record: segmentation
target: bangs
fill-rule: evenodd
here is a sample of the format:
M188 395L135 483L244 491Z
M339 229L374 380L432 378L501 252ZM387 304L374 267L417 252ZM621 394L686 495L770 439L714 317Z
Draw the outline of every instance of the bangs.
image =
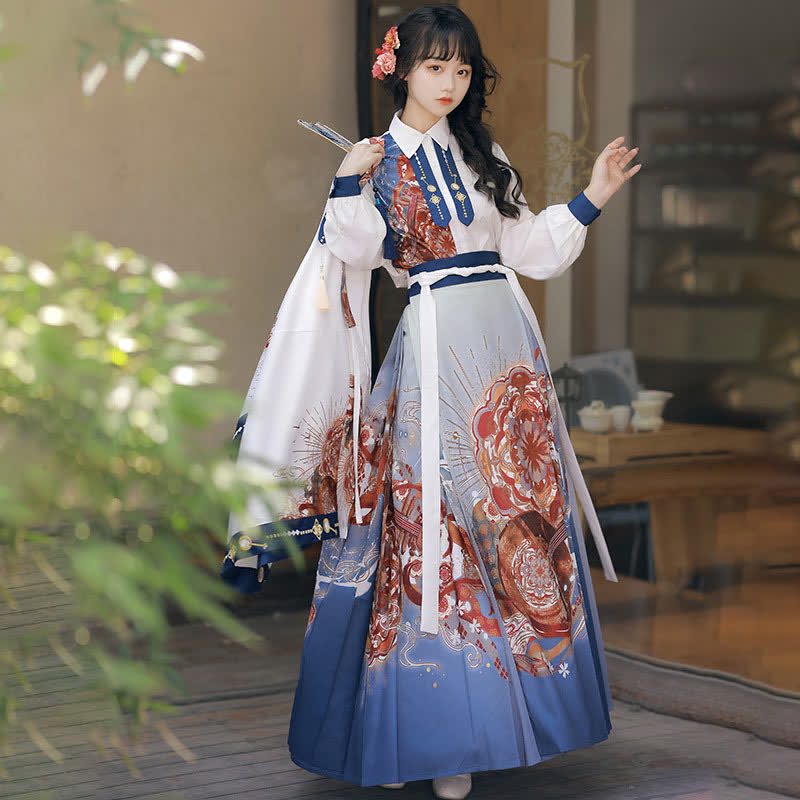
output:
M464 64L473 65L473 55L464 31L459 29L455 29L448 31L443 29L428 28L422 37L419 60L434 59L448 61L455 56Z

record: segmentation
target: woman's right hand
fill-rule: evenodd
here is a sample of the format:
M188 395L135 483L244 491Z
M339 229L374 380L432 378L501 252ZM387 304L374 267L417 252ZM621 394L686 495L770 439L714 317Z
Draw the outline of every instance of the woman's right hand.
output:
M357 174L360 176L369 171L379 163L384 156L384 143L381 137L367 142L356 143L345 158L335 176L340 177Z

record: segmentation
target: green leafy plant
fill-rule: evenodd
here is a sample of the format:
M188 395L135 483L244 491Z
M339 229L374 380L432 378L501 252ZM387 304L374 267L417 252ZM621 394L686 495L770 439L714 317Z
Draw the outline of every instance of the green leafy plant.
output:
M256 471L244 475L228 442L209 444L208 428L226 418L232 422L240 411L241 398L216 385L222 343L203 329L196 317L222 310L210 297L224 282L176 271L170 266L123 247L75 233L64 248L47 263L0 245L0 749L20 730L55 762L64 759L48 735L59 725L58 706L38 696L31 674L41 665L53 665L71 678L60 683L62 691L73 693L81 711L70 710L70 725L87 724L87 736L99 746L111 742L135 771L116 730L101 735L96 720L115 725L147 722L150 712L171 711L169 700L184 690L174 659L167 647L171 616L197 620L224 632L228 640L253 647L259 638L240 622L228 607L237 593L218 577L231 509L244 512L245 497L257 493L269 507L271 486ZM84 94L92 94L110 65L125 68L126 80L134 80L148 59L154 58L179 73L184 55L201 58L193 44L161 37L128 21L137 12L123 0L92 0L120 41L111 51L80 39L78 65ZM178 754L186 753L157 712L155 724Z
M90 676L94 691L115 701L117 712L134 712L141 721L148 708L167 708L157 699L182 689L166 649L170 608L187 618L205 621L241 644L253 644L256 638L224 605L235 593L218 578L221 542L229 509L242 507L246 492L264 492L267 486L239 474L227 447L206 445L198 434L222 416L232 420L238 411L238 398L215 385L220 344L193 321L196 314L216 310L207 297L185 297L218 290L222 283L178 272L129 250L76 234L57 267L0 247L0 418L3 434L0 444L0 591L9 610L16 609L15 576L33 566L50 583L40 595L66 598L69 603L52 602L50 613L37 624L21 624L3 632L0 660L10 667L0 688L0 732L15 722L18 690L27 691L24 664L35 665L34 651L52 653L75 674Z

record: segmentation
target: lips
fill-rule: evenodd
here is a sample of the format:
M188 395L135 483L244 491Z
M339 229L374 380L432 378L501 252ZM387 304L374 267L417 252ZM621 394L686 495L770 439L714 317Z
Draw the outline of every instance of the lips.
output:
M450 103L452 102L452 98L437 98L437 99L439 102Z

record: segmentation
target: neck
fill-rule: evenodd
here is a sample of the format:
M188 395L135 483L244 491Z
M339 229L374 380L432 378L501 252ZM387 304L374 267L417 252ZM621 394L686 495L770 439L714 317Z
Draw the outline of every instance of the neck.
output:
M440 117L432 114L421 106L412 98L408 96L406 104L399 118L405 124L423 133L430 129L435 124L439 121Z

